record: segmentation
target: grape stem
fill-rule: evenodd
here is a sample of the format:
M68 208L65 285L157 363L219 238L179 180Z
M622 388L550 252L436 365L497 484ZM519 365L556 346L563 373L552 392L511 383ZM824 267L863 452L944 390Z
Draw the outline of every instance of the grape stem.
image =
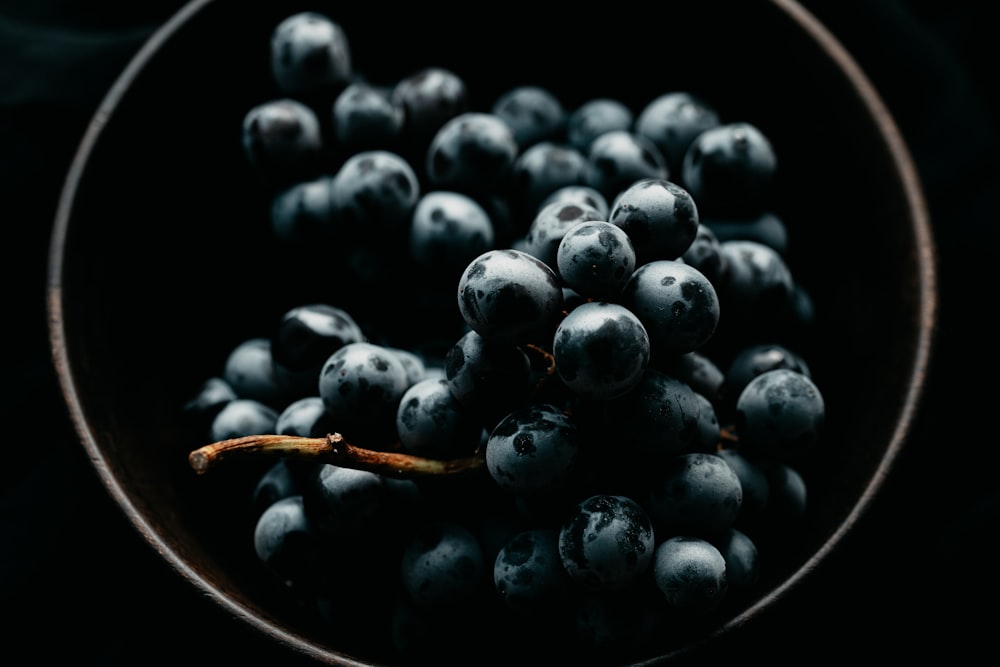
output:
M468 457L444 460L426 458L397 452L374 451L349 444L340 433L332 433L318 438L284 435L252 435L219 441L201 447L189 453L188 462L197 474L204 474L227 458L238 456L265 454L326 463L405 479L419 477L469 474L485 468L484 452L479 451Z

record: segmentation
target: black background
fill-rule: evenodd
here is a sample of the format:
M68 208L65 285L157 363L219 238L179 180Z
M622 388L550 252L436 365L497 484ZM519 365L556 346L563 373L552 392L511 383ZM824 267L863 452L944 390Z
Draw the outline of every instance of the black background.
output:
M970 658L990 649L997 621L1000 568L994 543L1000 524L1000 457L994 429L996 270L1000 168L994 87L997 41L983 1L811 0L804 2L850 50L882 94L917 161L930 209L939 254L940 324L930 380L914 432L884 490L850 539L821 571L738 644L723 649L717 657L761 659L777 665L851 658ZM97 665L184 660L297 664L296 657L253 634L183 582L138 535L106 493L76 439L62 405L48 351L44 298L48 236L63 178L90 117L113 80L146 37L182 3L178 0L126 3L109 0L4 0L0 7L0 213L4 306L2 427L4 456L0 484L0 597L7 620L0 627L0 662L19 655ZM851 243L864 243L862 231L847 226L835 251L849 254Z

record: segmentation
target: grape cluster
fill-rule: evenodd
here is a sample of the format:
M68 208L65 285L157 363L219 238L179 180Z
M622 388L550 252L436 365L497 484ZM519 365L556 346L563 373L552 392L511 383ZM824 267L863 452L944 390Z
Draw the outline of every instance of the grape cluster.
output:
M603 96L568 109L551 90L529 85L508 90L487 110L472 109L465 79L444 68L425 69L387 85L366 81L354 67L345 31L328 16L310 12L291 15L274 29L271 46L272 76L285 95L250 108L243 120L244 153L272 199L268 218L276 241L304 253L319 246L345 259L329 272L343 286L342 300L297 302L266 332L256 332L237 345L184 408L199 434L223 448L249 436L274 435L283 454L255 479L247 506L256 527L247 549L282 593L313 616L332 643L390 659L459 658L468 650L558 658L581 654L632 657L710 624L720 608L753 599L770 552L793 538L806 510L806 479L799 468L820 442L826 407L806 360L795 348L813 322L813 304L788 263L789 236L773 201L776 153L762 130L748 122L724 120L722 112L689 92L670 91L637 110ZM364 466L310 456L295 443L331 442L330 433L365 453ZM459 475L445 465L423 475L377 461L463 461Z

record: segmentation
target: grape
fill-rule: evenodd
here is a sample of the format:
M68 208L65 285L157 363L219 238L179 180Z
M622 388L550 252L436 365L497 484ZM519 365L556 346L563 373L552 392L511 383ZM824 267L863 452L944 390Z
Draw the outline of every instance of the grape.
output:
M407 370L397 354L383 346L365 342L354 342L343 346L333 353L324 364L319 377L319 392L332 418L344 426L339 430L347 435L353 432L372 437L377 443L395 436L395 418L400 400L409 386Z
M692 141L702 132L720 124L720 117L718 111L698 96L688 91L670 91L654 98L641 109L636 118L634 128L635 132L653 142L662 154L674 179L679 182L683 178L682 167L684 157Z
M694 392L699 407L698 412L698 434L691 448L694 451L710 453L716 453L722 431L714 405L706 397L701 394Z
M765 211L756 216L740 219L732 219L710 218L702 220L703 224L710 229L719 241L740 240L747 240L761 243L770 247L783 256L788 253L789 237L787 228L783 220L774 211Z
M183 407L183 415L197 433L207 432L213 419L226 404L237 398L235 391L222 377L209 377L203 383L196 394L186 401Z
M674 260L657 260L639 266L626 284L622 297L622 303L636 314L648 332L653 356L693 352L703 346L714 334L720 318L720 303L715 288L707 278L695 268Z
M681 354L665 356L659 359L658 368L673 377L689 385L693 390L709 399L716 406L722 395L726 376L712 358L700 352L694 351Z
M591 590L610 591L622 590L636 581L649 568L654 552L654 534L650 519L637 501L625 496L601 494L583 500L561 526L559 534L559 550L563 565L574 581Z
M718 608L728 591L726 561L719 549L704 539L677 534L665 540L656 548L653 569L655 582L672 610L697 617L704 616Z
M567 286L584 296L597 299L617 300L635 269L636 255L632 241L623 229L608 222L595 220L576 224L565 233L558 247L556 258L558 273Z
M279 23L272 33L270 45L270 64L273 78L283 92L293 96L316 96L320 94L330 94L344 86L353 75L352 56L346 34L342 27L325 15L315 12L299 12L289 16Z
M289 98L281 98L263 102L251 108L244 116L242 128L242 143L244 152L250 163L266 181L278 184L287 184L318 176L324 144L320 122L312 108L297 100Z
M468 409L482 416L483 423L492 426L517 405L527 401L531 387L531 363L524 351L515 346L490 342L472 329L465 333L452 347L447 354L445 374L451 394Z
M303 494L311 515L319 530L337 542L356 539L366 531L372 530L371 522L379 516L388 502L389 492L384 478L376 473L324 463L313 467Z
M518 155L513 164L510 179L511 200L515 205L518 211L530 214L538 211L544 201L555 191L565 187L588 187L590 165L585 155L575 148L550 141L541 141L525 149Z
M681 534L709 539L717 537L734 526L742 503L743 492L739 477L724 459L713 453L690 452L679 454L671 458L656 472L649 493L649 514L658 525L672 534Z
M466 410L451 393L447 381L443 379L428 378L417 382L409 387L401 398L396 418L396 425L402 450L420 456L445 459L471 455L478 444L482 426L473 413Z
M256 521L253 536L254 550L259 561L288 588L307 588L316 584L324 568L322 543L305 511L303 496L292 495L277 500L262 511Z
M297 389L300 396L316 394L319 372L331 354L347 344L365 341L365 336L356 320L344 309L325 303L308 303L292 307L282 314L270 339L271 358L275 373L281 382Z
M332 178L327 175L319 175L314 178L294 183L279 190L273 197L270 212L271 229L275 236L284 243L297 248L307 248L312 244L325 241L333 232L335 226L336 218L332 195Z
M538 211L550 204L558 202L579 204L581 207L594 209L598 212L600 220L606 220L609 212L609 207L606 197L590 185L564 185L551 193L539 204Z
M725 393L734 403L749 382L755 377L766 371L781 368L787 368L810 376L810 368L802 356L783 345L775 343L759 343L746 346L738 351L729 364L725 373L724 388Z
M619 100L612 98L594 98L583 103L571 112L566 121L566 131L567 141L570 146L585 154L588 152L594 139L608 131L631 131L634 118L631 109Z
M485 460L490 476L500 488L517 495L547 494L563 487L570 481L578 458L579 440L576 426L566 414L553 405L540 403L516 409L500 421L492 430L486 443Z
M606 302L589 302L577 306L560 322L556 330L552 350L558 374L568 388L579 396L594 399L611 399L626 393L640 382L649 360L650 340L642 324L633 312L618 304Z
M391 233L408 227L413 210L420 196L420 185L416 174L409 162L397 153L385 150L370 150L352 154L337 171L333 178L332 194L335 207L344 224L353 229L360 228L370 234L385 232Z
M275 425L275 433L282 435L292 435L304 437L324 437L328 434L336 432L335 424L326 408L321 396L307 396L289 403L278 415Z
M441 607L454 607L471 599L480 589L484 568L482 549L477 539L466 527L450 522L433 522L419 529L403 550L400 567L403 586L410 597L418 606L433 609Z
M719 240L711 227L699 222L695 236L690 245L679 257L682 261L703 273L713 285L724 284L728 268L721 247Z
M721 448L715 453L721 458L727 462L739 478L742 491L742 500L736 522L737 526L753 527L766 510L769 502L770 486L767 476L760 465L748 459L735 448Z
M668 457L694 447L700 435L700 406L695 393L689 385L656 369L648 368L636 386L627 393L606 403L602 414L611 431L610 436L630 453L639 453L643 461Z
M526 85L513 88L500 95L494 103L491 110L493 114L502 119L511 129L520 152L541 141L555 139L561 135L565 126L566 114L559 98L546 88Z
M261 474L253 488L251 499L257 518L269 507L279 500L292 496L301 495L302 491L296 472L288 459L282 458L272 464Z
M275 427L279 414L274 408L257 400L245 398L237 398L226 403L216 415L212 421L210 428L210 436L213 441L219 441L257 434L269 434L275 432Z
M500 343L520 345L531 342L534 338L547 332L561 312L562 292L558 279L552 269L536 257L518 250L495 249L484 253L472 261L463 272L458 285L458 303L460 312L467 325L486 339Z
M636 181L644 178L667 179L670 174L665 161L658 148L648 139L629 130L613 130L601 134L592 141L587 156L592 167L590 185L599 191L610 201Z
M496 115L485 113L468 111L448 120L432 137L426 159L426 175L430 186L440 189L451 189L471 194L480 194L493 191L509 177L509 173L518 154L518 146L510 127Z
M492 221L483 206L466 194L450 191L432 191L424 194L417 203L411 221L409 239L410 254L419 266L444 274L451 278L453 273L457 277L471 261L494 246L495 232Z
M717 283L718 297L730 321L760 332L780 331L791 316L795 282L788 264L776 250L759 242L742 240L730 240L719 243L719 249L726 271L722 280Z
M741 392L736 405L735 427L739 438L740 451L751 459L776 459L788 462L798 458L818 440L825 418L825 406L821 392L811 378L797 371L787 368L778 368L762 373L751 380Z
M726 576L729 592L744 592L749 590L758 582L760 575L759 553L756 545L748 535L734 528L730 530L726 536L719 540L718 547L726 563Z
M565 603L571 589L571 581L562 563L559 552L559 533L556 529L547 527L522 531L511 538L500 550L495 559L493 574L494 584L501 600L509 607L517 610L559 612L559 607Z
M609 222L621 227L633 241L637 257L637 263L641 265L654 260L676 260L688 249L696 237L699 226L698 210L691 195L677 184L661 178L644 178L633 182L618 196L609 216Z
M391 100L403 108L405 121L402 136L407 146L407 154L412 150L415 154L423 151L430 140L446 121L468 110L468 93L465 81L453 71L439 67L429 67L420 70L396 82L391 92Z
M354 81L345 87L335 98L332 108L333 136L342 148L354 152L379 149L388 150L393 147L403 130L405 119L404 111L398 100L394 100L390 90L360 81Z
M774 149L765 134L755 125L745 122L735 122L722 124L706 129L694 138L683 157L682 180L707 217L739 217L759 214L767 203L777 166Z

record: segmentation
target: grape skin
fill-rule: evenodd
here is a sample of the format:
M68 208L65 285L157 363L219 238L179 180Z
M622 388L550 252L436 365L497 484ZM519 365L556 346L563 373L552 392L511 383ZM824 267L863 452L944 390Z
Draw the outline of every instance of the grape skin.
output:
M743 389L736 403L736 430L739 437L740 450L750 458L792 461L798 458L818 440L825 418L825 406L822 395L813 381L803 373L787 368L777 368L757 375Z
M521 531L510 539L500 550L495 559L493 574L494 584L501 600L512 609L525 610L536 612L540 610L559 611L559 605L564 604L570 589L571 580L560 559L558 542L559 536L557 529L547 527Z
M558 374L568 388L581 397L592 399L612 399L626 393L640 382L648 365L650 353L650 341L645 329L634 313L621 305L607 302L590 302L581 304L567 314L557 327L552 348Z
M281 90L289 95L313 97L337 91L349 81L353 74L352 55L346 34L340 24L317 12L305 11L290 15L280 22L272 32L270 44L270 65L273 78Z
M576 425L567 415L553 405L542 403L518 408L502 419L491 432L487 441L485 453L486 465L491 477L500 488L517 495L530 495L547 493L565 486L573 474L579 451L579 438Z
M657 471L649 488L649 513L655 522L672 534L682 534L710 539L719 536L734 526L742 503L743 493L739 477L724 459L713 453L689 452L676 455L669 460Z
M632 182L616 199L608 220L623 229L633 241L637 256L637 263L641 265L654 260L676 260L689 248L697 236L699 225L699 215L695 201L687 191L675 183L661 178L645 178Z
M631 239L623 229L611 223L597 220L575 224L566 232L559 244L556 258L558 273L567 286L586 297L605 300L617 300L636 267L636 252Z
M403 586L410 597L418 606L430 609L456 606L472 598L480 590L480 580L484 571L483 552L477 539L467 528L455 523L440 521L423 526L412 538L403 549L400 566Z
M718 608L728 591L726 561L719 549L704 539L682 535L667 538L656 548L653 569L656 584L663 594L668 605L676 611L697 617L704 616Z

